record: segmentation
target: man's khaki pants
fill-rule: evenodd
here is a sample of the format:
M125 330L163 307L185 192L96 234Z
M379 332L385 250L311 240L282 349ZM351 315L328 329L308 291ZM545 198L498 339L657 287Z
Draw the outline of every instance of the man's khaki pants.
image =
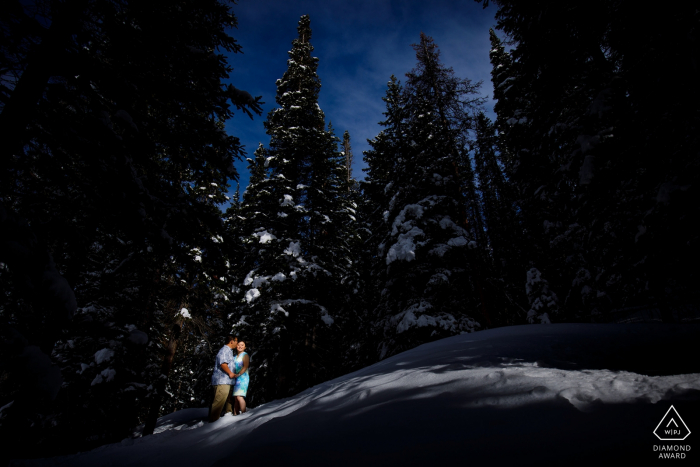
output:
M212 388L212 401L209 412L209 422L214 422L220 418L222 410L225 405L225 413L229 413L232 412L232 407L230 402L229 395L231 389L231 385L214 385Z

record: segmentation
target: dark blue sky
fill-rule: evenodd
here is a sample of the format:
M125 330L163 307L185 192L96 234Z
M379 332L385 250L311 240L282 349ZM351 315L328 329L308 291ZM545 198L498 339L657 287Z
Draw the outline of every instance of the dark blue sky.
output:
M350 132L355 160L353 168L355 177L362 178L362 151L369 148L366 139L376 137L384 108L383 98L389 78L394 73L403 83L405 74L415 66L415 56L411 44L419 41L419 33L424 32L433 38L440 49L443 63L453 68L457 76L475 81L483 80L482 95L491 97L488 28L494 26L495 7L491 6L486 9L472 0L265 0L240 0L233 8L240 26L231 33L243 48L243 54L231 55L229 62L234 69L229 82L265 100L263 115L251 120L240 111L226 124L227 131L241 139L250 157L260 141L267 146L270 138L264 133L263 123L268 112L275 107L276 80L284 73L292 40L297 36L296 28L300 16L306 14L311 17L313 54L320 58L318 72L322 83L319 104L326 117L326 122L331 121L339 138L346 129ZM244 161L236 164L240 175L241 191L247 186L249 176ZM492 103L489 99L486 106L487 114L492 115Z

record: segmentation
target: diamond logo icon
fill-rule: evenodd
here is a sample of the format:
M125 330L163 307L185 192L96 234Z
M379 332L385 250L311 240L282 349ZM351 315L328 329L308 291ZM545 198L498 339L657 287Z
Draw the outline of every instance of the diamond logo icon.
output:
M664 441L677 441L684 440L690 435L690 430L682 419L677 411L672 405L666 413L655 429L654 432L658 439Z

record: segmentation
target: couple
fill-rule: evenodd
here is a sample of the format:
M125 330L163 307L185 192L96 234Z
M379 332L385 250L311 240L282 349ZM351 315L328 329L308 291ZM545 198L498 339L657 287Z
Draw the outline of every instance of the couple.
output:
M235 416L246 411L246 398L249 381L249 375L248 370L250 359L245 351L246 345L244 339L229 335L226 339L226 343L217 354L215 366L212 377L213 398L209 412L209 422L214 422L220 418L222 410L225 405L225 413L233 412ZM231 393L235 399L232 409ZM235 348L237 355L233 356Z

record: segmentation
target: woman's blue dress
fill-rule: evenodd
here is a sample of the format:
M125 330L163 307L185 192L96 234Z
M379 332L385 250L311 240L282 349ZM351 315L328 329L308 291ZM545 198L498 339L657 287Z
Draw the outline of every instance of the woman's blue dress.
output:
M246 397L249 383L249 373L247 369L246 372L240 376L236 378L236 380L233 391L233 396L241 396ZM236 356L234 360L234 371L237 375L241 371L244 365L243 362L243 358L246 354L246 352L242 352Z

